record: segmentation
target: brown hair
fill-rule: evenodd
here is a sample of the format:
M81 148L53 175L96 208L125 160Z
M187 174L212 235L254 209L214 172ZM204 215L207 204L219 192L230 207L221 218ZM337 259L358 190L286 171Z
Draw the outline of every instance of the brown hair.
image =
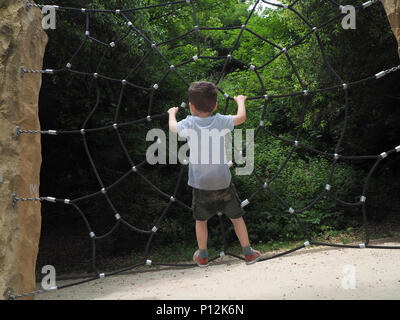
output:
M205 81L201 81L197 82L193 82L189 88L189 101L194 105L195 109L201 112L211 113L216 105L217 101L217 96L218 92L217 88L213 83Z

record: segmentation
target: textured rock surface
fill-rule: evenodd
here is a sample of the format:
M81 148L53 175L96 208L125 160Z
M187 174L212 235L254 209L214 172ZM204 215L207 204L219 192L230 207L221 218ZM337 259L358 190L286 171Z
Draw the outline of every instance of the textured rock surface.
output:
M381 0L384 6L390 23L394 34L399 44L399 50L398 48L399 55L400 57L400 1L398 0Z
M19 197L39 197L39 185L41 161L41 146L40 135L21 135L16 138L16 126L26 129L39 130L40 126L38 116L38 97L41 84L41 74L26 74L21 78L20 67L24 66L28 69L42 69L43 56L48 37L41 26L42 14L37 8L26 9L26 0L0 0L0 176L4 182L0 182L0 299L5 297L4 294L10 287L16 294L35 290L35 268L41 224L41 207L40 202L20 201L13 207L11 199L13 192Z

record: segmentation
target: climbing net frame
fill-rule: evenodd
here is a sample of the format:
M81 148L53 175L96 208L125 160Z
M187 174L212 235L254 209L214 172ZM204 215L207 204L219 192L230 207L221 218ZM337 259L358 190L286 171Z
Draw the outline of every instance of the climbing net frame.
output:
M20 201L45 201L53 203L62 203L75 208L82 218L87 228L92 245L92 266L94 275L86 279L69 284L18 294L9 291L9 300L74 286L98 279L119 274L145 265L154 266L196 267L196 264L178 264L154 262L148 258L152 240L172 205L177 204L186 210L193 211L190 207L176 197L182 180L185 165L181 164L177 183L171 195L162 191L142 174L140 168L145 164L146 160L138 164L134 163L120 134L119 128L135 125L167 117L168 113L152 114L152 109L154 94L171 72L176 74L188 88L190 84L179 72L179 68L202 59L216 59L225 60L216 82L217 88L226 100L224 115L226 113L232 98L218 86L231 62L235 62L249 69L257 75L263 95L248 97L248 100L258 100L264 103L259 125L255 132L255 138L263 132L270 136L291 146L291 150L275 174L268 180L263 179L254 169L252 173L260 185L259 189L241 203L242 208L249 205L257 194L267 191L280 202L283 208L295 218L307 239L302 245L268 257L262 257L260 261L268 260L288 254L312 245L316 245L349 248L400 249L400 246L379 246L369 244L369 237L366 208L367 192L370 179L382 160L400 151L400 145L378 155L342 155L338 154L343 140L347 124L349 105L348 91L352 87L360 84L377 80L400 70L400 65L377 73L361 80L346 83L328 62L318 31L343 17L343 6L332 0L325 0L340 10L336 16L315 27L294 8L299 0L286 5L262 0L255 0L253 5L243 25L234 27L203 27L198 25L195 0L180 0L133 8L111 10L78 8L50 5L57 10L74 11L86 15L85 38L64 67L57 69L31 70L20 67L21 77L27 74L49 74L68 73L92 77L95 83L97 95L96 102L80 129L70 130L26 130L16 127L16 135L27 134L57 135L64 134L80 134L83 140L84 148L100 187L100 191L74 199L64 199L47 196L27 198L12 194L12 202L14 206ZM285 168L295 151L303 149L333 160L332 167L325 186L314 200L303 208L296 209L284 201L270 186ZM327 195L344 206L361 207L365 234L365 242L357 245L334 244L314 241L298 215L309 209ZM340 136L333 153L328 153L300 143L307 103L307 97L321 92L335 90L343 90L345 100L345 117ZM169 202L154 226L148 230L141 229L127 222L115 207L107 193L131 175L136 174ZM124 225L134 231L148 236L144 261L112 272L99 272L96 263L96 241L110 236L120 225ZM127 13L148 9L176 5L188 5L192 7L193 29L175 38L159 43L154 43L128 19ZM310 29L300 40L284 48L268 40L246 27L260 2L290 11L301 19ZM115 132L131 169L110 185L105 186L99 174L87 144L86 133L112 129ZM302 80L290 55L289 51L311 36L315 36L321 52L324 64L339 84L326 88L309 90ZM355 160L358 159L367 159L375 161L367 176L358 202L350 203L337 198L331 192L332 187L331 183L337 162L341 160ZM98 72L108 51L132 33L140 37L149 45L149 49L131 71L122 79L113 78ZM294 141L283 138L270 131L264 124L269 100L303 96L303 105L300 117L300 124ZM266 89L259 71L281 56L285 56L302 87L302 91L285 94L269 95ZM87 124L97 109L100 99L98 78L122 84L113 124L95 128L87 128ZM235 58L234 53L244 32L248 32L268 44L279 50L278 54L261 66L252 65ZM114 214L115 223L109 231L101 235L96 235L84 213L77 204L82 201L100 195L104 195ZM128 27L128 32L118 39L108 44L90 35L90 14L95 12L116 15L122 17ZM200 47L200 30L234 30L240 30L228 55L215 57L202 55ZM118 122L123 94L127 87L144 90L150 94L148 113L147 117L127 122ZM156 52L168 66L168 70L158 82L149 87L144 87L127 80L148 57L151 52ZM174 66L159 49L163 45L186 37L194 33L196 41L197 54L190 59ZM95 72L90 73L73 70L73 62L87 41L96 42L105 48L101 59ZM222 214L218 214L225 249L209 260L211 262L227 255L243 260L244 258L229 252L226 241ZM372 0L357 6L356 10L364 9L380 1ZM26 4L27 10L46 7L44 5L32 4L28 0ZM180 110L187 115L187 101L181 103Z

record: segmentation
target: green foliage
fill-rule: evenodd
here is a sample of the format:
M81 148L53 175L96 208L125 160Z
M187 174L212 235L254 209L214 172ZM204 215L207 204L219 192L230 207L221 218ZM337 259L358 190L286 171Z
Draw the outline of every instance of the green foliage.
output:
M287 203L297 210L304 208L308 205L323 192L332 166L331 161L317 156L304 155L294 152L286 167L270 185L274 193ZM246 208L246 218L249 223L249 231L254 240L259 241L274 239L291 239L305 236L296 220L272 193L266 191L256 196ZM323 231L326 226L334 228L342 228L344 224L343 208L338 207L334 200L329 197L325 196L313 206L298 215L306 228L311 234L317 234ZM275 176L290 152L291 147L268 137L256 143L255 156L255 172L267 181ZM360 173L348 166L342 164L336 166L334 175L331 184L335 186L332 190L336 197L343 199L355 193L356 182L360 177ZM260 183L254 178L250 179L246 176L236 176L238 187L244 199L254 193L260 187ZM257 150L268 150L268 153L257 152Z

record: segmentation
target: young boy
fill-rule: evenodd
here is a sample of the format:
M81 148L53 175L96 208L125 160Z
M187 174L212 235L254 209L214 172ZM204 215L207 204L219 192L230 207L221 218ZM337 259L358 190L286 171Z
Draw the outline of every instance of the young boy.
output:
M245 256L246 264L253 264L261 258L260 252L251 248L247 230L243 217L244 212L231 179L231 173L228 165L225 160L225 146L223 142L225 134L246 121L246 112L245 103L247 97L241 95L234 98L238 106L237 115L222 115L218 113L214 116L210 116L217 109L217 88L213 83L203 81L192 83L189 89L189 105L192 116L188 116L183 120L177 123L176 116L179 108L175 107L168 110L170 131L187 138L190 151L189 172L188 185L193 188L193 196L192 200L193 216L196 221L196 236L199 249L194 254L193 259L199 267L208 267L208 257L207 244L208 234L207 221L219 211L228 216L233 224L235 232L241 244ZM220 151L220 158L214 155Z

